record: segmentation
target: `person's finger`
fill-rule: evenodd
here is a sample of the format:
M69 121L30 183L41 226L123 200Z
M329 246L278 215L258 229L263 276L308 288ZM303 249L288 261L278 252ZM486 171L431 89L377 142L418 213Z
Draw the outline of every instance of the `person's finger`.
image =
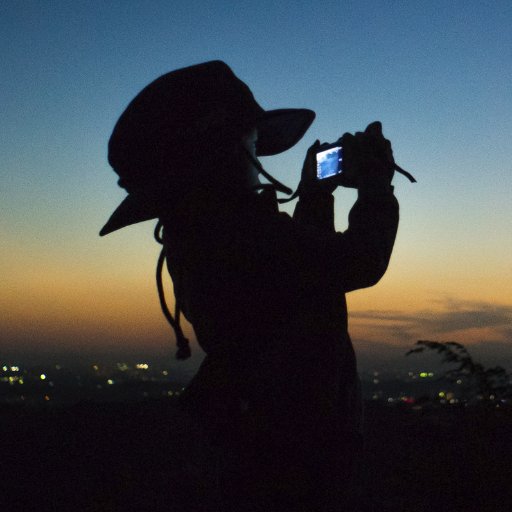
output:
M317 139L308 149L304 160L302 169L301 178L302 180L311 181L314 179L315 174L316 162L316 153L318 152L320 145L320 141Z
M308 154L316 151L316 150L320 145L320 143L318 139L316 140L315 140L313 144L308 148L307 152Z
M320 141L317 139L310 147L307 152L307 156L306 157L310 162L314 160L315 156L318 151L320 147Z
M394 159L392 147L390 141L387 139L385 139L385 150L384 150L386 158L388 161L394 163Z
M344 133L339 139L339 141L344 149L349 148L354 143L355 139L354 135L350 133Z
M320 146L319 140L316 140L308 149L306 153L305 161L304 163L310 162L314 157L314 156L318 150L319 144Z
M351 184L347 178L346 174L343 173L334 178L337 186L349 187L352 185ZM355 186L352 186L352 188L355 188Z
M382 129L382 125L380 121L376 121L371 123L366 127L365 132L366 133L374 137L383 137Z
M375 151L375 143L374 138L369 136L366 132L356 132L355 137L356 142L353 147L354 151L355 151L358 158L361 158L368 155L372 155Z

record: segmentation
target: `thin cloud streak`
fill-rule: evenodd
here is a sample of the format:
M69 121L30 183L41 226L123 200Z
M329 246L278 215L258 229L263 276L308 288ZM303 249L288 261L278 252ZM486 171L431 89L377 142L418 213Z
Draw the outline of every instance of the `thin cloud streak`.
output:
M376 322L383 333L397 335L400 340L420 335L425 336L479 329L490 329L496 332L496 339L512 339L512 306L487 303L483 302L461 301L451 299L440 303L441 309L420 310L412 313L403 313L392 310L384 311L355 311L350 315L353 320L368 321L368 327L375 327Z

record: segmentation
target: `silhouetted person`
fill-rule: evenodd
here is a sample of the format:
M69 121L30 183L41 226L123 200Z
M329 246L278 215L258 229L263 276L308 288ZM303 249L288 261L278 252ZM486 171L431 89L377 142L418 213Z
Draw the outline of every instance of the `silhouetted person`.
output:
M390 183L393 175L391 146L381 133L380 123L373 123L362 133L342 136L345 171L340 179L317 181L315 155L321 146L317 141L306 154L294 216L279 213L275 190L286 190L281 184L261 185L259 175L267 176L256 157L281 153L299 141L315 117L313 112L306 109L262 110L247 87L223 62L213 61L171 72L152 82L135 97L117 123L109 143L109 161L129 195L112 216L101 235L146 219L158 218L162 225L164 248L178 306L175 323L181 310L193 326L199 343L208 355L182 397L181 405L203 431L217 463L217 496L210 497L211 510L322 511L349 510L352 469L360 447L360 396L355 357L347 329L346 292L376 284L387 269L398 223L398 206ZM339 184L358 188L358 199L350 212L348 229L343 233L335 232L332 190ZM186 357L188 348L178 326L179 357Z

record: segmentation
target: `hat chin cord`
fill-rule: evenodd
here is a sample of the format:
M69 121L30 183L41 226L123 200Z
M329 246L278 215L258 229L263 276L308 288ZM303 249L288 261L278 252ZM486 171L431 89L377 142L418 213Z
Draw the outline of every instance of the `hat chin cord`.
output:
M273 186L277 191L290 195L293 191L288 187L283 184L275 178L265 171L261 164L255 156L244 146L244 151L251 162L255 166L259 173L265 177ZM254 187L257 189L264 188L266 185L258 186Z
M254 190L259 190L269 188L273 188L278 191L287 194L291 196L287 198L281 198L277 200L279 204L283 204L289 202L298 197L300 188L300 183L294 193L291 189L280 182L272 176L263 168L261 164L248 149L244 147L244 152L245 150L247 156L253 164L258 170L271 184L262 184L255 187L254 186Z
M177 348L176 357L180 361L191 357L191 352L189 340L185 337L180 324L181 310L177 299L175 296L175 304L174 317L171 313L166 302L163 284L162 273L166 257L166 251L165 246L163 246L158 259L156 271L156 280L159 299L162 311L165 317L175 332ZM159 219L154 231L154 237L157 242L164 245L162 232L163 224Z
M175 333L177 347L176 358L180 360L188 359L191 355L190 343L184 334L180 324L181 309L176 296L175 301L174 316L170 311L166 302L162 276L164 264L166 259L166 251L162 234L163 224L159 219L154 231L154 237L157 242L163 246L157 261L156 276L156 282L161 309L166 319L173 329ZM251 153L248 149L244 147L244 151L249 159L256 168L271 184L262 184L254 187L254 191L271 187L278 191L289 195L292 194L292 190L280 182L263 169L261 164ZM295 197L295 194L291 198L278 200L280 202L285 202Z

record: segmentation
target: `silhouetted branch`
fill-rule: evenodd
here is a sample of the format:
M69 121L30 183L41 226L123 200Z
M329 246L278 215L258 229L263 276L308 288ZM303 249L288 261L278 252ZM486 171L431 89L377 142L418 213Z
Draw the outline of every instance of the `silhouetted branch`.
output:
M420 340L416 342L417 346L406 353L406 356L430 350L437 352L442 358L442 362L457 365L456 367L445 372L445 376L451 380L456 380L466 376L476 387L478 393L486 400L491 400L508 396L512 396L512 391L510 383L511 377L502 366L497 366L490 368L486 368L481 364L474 361L469 352L462 344L454 342L442 342L426 340Z

